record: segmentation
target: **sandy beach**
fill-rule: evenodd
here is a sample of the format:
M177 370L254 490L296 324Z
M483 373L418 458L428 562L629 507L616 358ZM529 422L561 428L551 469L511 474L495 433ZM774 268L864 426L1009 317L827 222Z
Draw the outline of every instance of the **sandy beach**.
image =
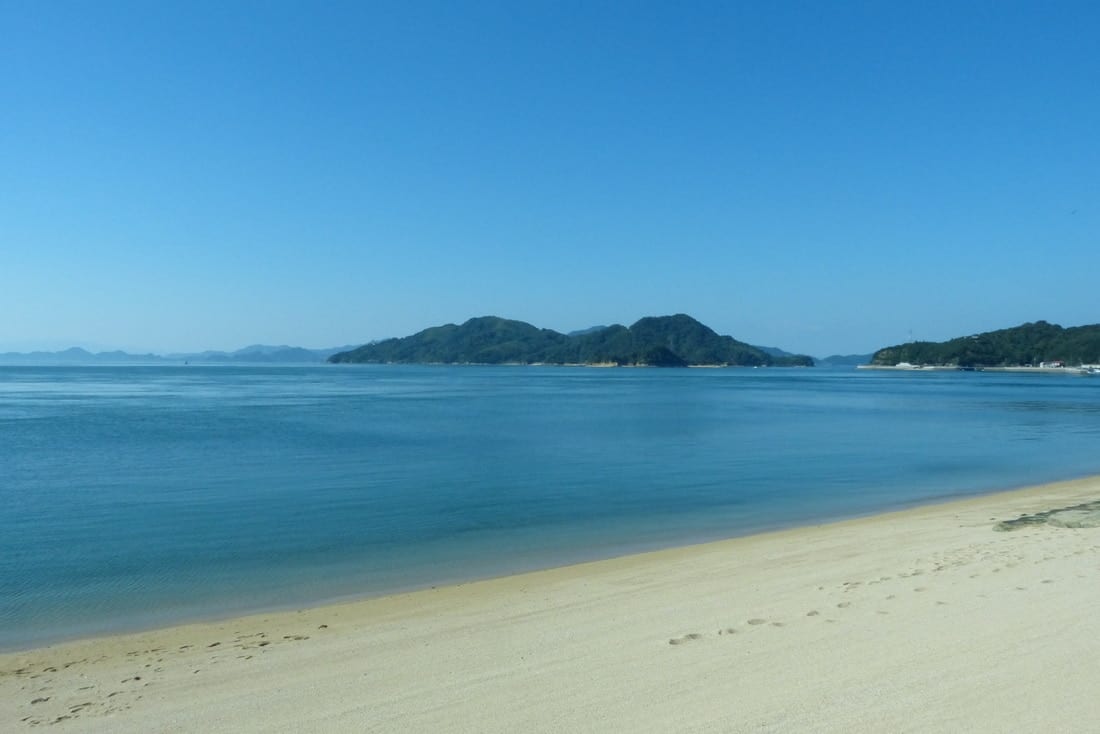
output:
M1088 514L1083 510L1040 515L1009 530L995 530L999 522L1100 501L1100 478L1090 478L840 522L351 603L68 643L0 656L0 731L13 732L42 728L62 732L739 732L743 731L890 732L1095 731L1100 720L1100 666L1096 657L1100 627L1100 528L1071 527Z

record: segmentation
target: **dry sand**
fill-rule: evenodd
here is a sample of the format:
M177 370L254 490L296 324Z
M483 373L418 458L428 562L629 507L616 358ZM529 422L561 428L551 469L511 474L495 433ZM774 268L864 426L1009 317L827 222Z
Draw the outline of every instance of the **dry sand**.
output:
M997 533L995 522L1100 499L1100 477L847 521L353 603L64 644L0 657L0 731L185 732L791 732L1092 732L1100 729L1100 528L1067 528L1048 522Z

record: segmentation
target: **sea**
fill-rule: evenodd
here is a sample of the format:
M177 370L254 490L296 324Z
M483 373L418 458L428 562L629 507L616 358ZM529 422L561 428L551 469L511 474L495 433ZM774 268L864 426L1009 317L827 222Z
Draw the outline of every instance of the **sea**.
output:
M522 366L182 365L0 367L0 649L21 649L68 639L379 595L863 515L1100 472L1100 378L975 372L879 372L850 369L612 369Z

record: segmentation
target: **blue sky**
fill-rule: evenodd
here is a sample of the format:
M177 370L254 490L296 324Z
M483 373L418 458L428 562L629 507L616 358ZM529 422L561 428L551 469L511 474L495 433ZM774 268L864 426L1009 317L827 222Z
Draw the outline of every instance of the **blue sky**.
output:
M322 347L411 333L427 326L492 313L563 331L683 311L738 339L807 353L866 352L913 337L938 340L1038 319L1070 325L1100 322L1096 282L1100 261L1100 8L1096 3L435 2L0 2L0 335L0 348L62 347L77 343L138 350L230 349L258 342Z

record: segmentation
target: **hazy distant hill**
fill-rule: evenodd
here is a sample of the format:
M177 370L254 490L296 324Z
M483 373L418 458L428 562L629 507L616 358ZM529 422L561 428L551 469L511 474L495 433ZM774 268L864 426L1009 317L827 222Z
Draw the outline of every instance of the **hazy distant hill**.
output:
M208 351L200 353L168 355L173 359L194 362L271 363L322 363L333 354L348 350L348 346L325 349L310 349L288 346L252 345L232 352L216 351Z
M869 364L874 354L869 353L867 354L833 355L820 359L816 360L817 364L823 366L853 366Z
M584 335L590 333L600 331L609 327L605 325L599 325L577 330L568 332L567 336L571 337Z
M1006 329L957 338L943 342L916 342L883 348L873 355L872 363L878 365L893 365L901 362L969 366L1008 366L1036 364L1041 362L1059 360L1071 365L1100 363L1100 324L1065 328L1041 320Z
M322 363L333 354L348 350L348 346L323 349L307 349L298 347L255 345L233 352L215 351L161 355L153 354L133 354L121 351L91 352L82 348L76 347L54 352L40 351L25 353L14 352L0 353L0 362L11 364L109 364L182 362L205 363Z
M68 349L57 351L9 352L0 354L0 362L11 364L62 364L93 363L146 363L162 361L163 357L153 354L132 354L120 351L111 351L94 353L79 347L72 347Z
M774 357L755 347L717 333L689 316L680 314L675 316L645 317L629 327L618 325L597 328L568 335L522 322L490 316L473 318L461 325L450 324L429 328L408 337L383 340L332 356L328 361L340 363L455 363L499 364L503 363L606 364L643 366L729 365L734 366L813 365L812 359L802 355Z

